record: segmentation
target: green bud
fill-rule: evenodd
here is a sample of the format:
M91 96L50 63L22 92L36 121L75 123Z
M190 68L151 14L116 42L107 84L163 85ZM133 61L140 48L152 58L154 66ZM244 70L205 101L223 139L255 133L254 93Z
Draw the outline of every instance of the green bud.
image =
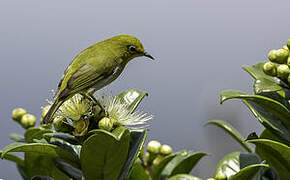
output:
M103 117L98 123L99 128L102 129L106 130L107 131L111 131L113 127L113 123L110 118L106 117Z
M277 68L277 76L282 79L287 80L288 78L288 77L290 70L288 66L289 65L283 64L281 66L280 64Z
M277 71L274 63L270 62L266 62L263 66L263 70L265 74L272 76L276 76L277 75Z
M206 179L209 180L217 180L213 178L208 178L210 179Z
M172 149L169 145L165 144L161 146L160 149L160 154L161 154L165 156L166 156L172 153Z
M290 66L290 55L287 60L287 65Z
M153 140L149 142L147 146L147 152L154 154L158 154L160 150L161 145L160 142Z
M20 125L21 124L23 128L27 129L31 127L34 127L36 123L36 117L34 115L30 114L26 114L24 115L23 115L20 121Z
M290 48L290 39L287 40L287 46L289 50Z
M216 180L227 180L227 178L226 174L222 173L223 172L218 172L218 173L215 177Z
M53 124L55 131L59 132L70 133L74 130L74 127L68 123L67 119L64 117L60 115L58 116L56 116L53 120Z
M280 64L282 64L286 63L289 55L289 50L282 49L278 49L276 52L276 62Z
M82 119L78 121L75 121L73 122L75 130L74 129L73 135L78 136L82 136L86 134L88 129L89 124L89 120L88 119L84 119L80 118Z
M153 160L152 164L155 166L157 166L163 158L164 157L158 156Z
M42 108L42 118L44 118L51 106L52 105L48 105Z
M270 50L268 54L268 59L272 62L276 62L277 57L276 54L277 50L273 49L274 50Z
M12 119L18 122L20 122L20 121L25 114L27 114L26 110L22 108L17 108L13 110L12 113Z
M286 46L288 45L284 45L282 48L289 51L288 47Z

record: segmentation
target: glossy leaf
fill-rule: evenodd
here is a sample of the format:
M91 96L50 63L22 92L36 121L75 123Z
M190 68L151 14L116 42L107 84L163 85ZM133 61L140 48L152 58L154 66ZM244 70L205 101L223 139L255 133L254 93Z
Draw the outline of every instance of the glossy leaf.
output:
M210 124L215 125L221 128L226 132L232 136L237 142L249 152L253 152L252 148L244 141L244 139L235 128L228 123L224 121L218 120L213 120L208 122L204 125L208 125Z
M54 179L48 176L34 176L30 179L33 180L52 180Z
M265 62L261 62L261 63L256 64L252 66L243 66L243 69L249 73L253 78L257 80L258 79L263 79L263 78L268 80L269 81L273 82L279 85L284 85L284 84L279 78L270 76L264 73L263 70L263 66Z
M221 173L226 174L226 175L228 178L232 176L238 172L240 171L240 162L239 160L240 152L234 152L227 155L221 160L220 161L217 166L215 171L214 176L215 176L219 173Z
M34 139L38 139L39 140L43 138L43 134L48 133L52 133L52 130L50 129L48 129L40 127L33 127L31 128L30 128L26 131L24 135L26 142L31 143L35 142L34 141Z
M50 138L49 139L53 137L54 138L60 139L65 141L73 145L79 145L80 143L75 137L75 136L65 133L61 133L57 132L58 133L46 133L42 135L46 138Z
M137 162L133 164L133 166L130 174L128 178L125 179L128 180L149 180L149 176L147 174L145 170L142 166L142 165ZM122 180L121 178L120 180Z
M129 149L130 134L127 128L122 127L118 127L111 133L107 131L99 129L94 131L94 134L89 137L84 143L80 153L82 170L85 179L92 180L98 179L107 180L117 179L126 161Z
M256 152L262 159L267 161L268 164L276 170L281 177L282 179L286 179L290 177L290 147L281 143L274 141L266 139L256 139L247 141L256 145Z
M191 171L201 158L207 155L206 153L198 152L184 152L180 154L179 154L170 161L165 167L161 173L161 179L164 180L167 178L177 174L189 173Z
M24 166L24 160L21 158L13 154L9 153L5 154L2 158L2 151L0 151L0 154L1 158L15 163L19 165L20 166Z
M265 78L259 78L261 79L256 79L254 83L254 88L255 94L259 94L267 92L272 92L279 91L283 89L281 86L277 85L277 83L269 80Z
M25 171L28 177L38 176L39 175L52 177L54 179L69 180L69 177L59 170L57 168L55 165L54 158L53 158L49 156L33 152L25 152Z
M176 154L172 154L165 157L161 160L157 166L155 166L152 172L152 179L154 180L158 180L162 177L160 177L163 170L168 163L174 158L178 155L182 153L174 153Z
M123 168L119 177L119 179L125 179L127 176L133 164L138 157L139 154L144 144L146 137L146 130L131 130L130 133L130 146L128 156L125 164Z
M276 101L266 97L258 95L249 95L236 91L223 91L221 94L221 103L229 99L237 98L243 100L243 102L252 112L259 120L265 127L286 140L290 142L290 134L289 132L290 124L289 118L290 120L290 113L288 109L280 103Z
M239 158L240 169L242 169L250 165L259 164L261 163L261 160L257 154L253 153L240 153Z
M253 164L255 165L251 165L246 167L242 169L234 175L230 177L230 180L250 180L254 178L259 170L266 168L270 167L268 166L270 165L262 164Z
M264 130L261 134L259 138L262 139L269 139L275 141L280 142L287 145L290 145L290 143L286 141L282 138L276 135L269 130L268 129L264 129Z
M69 177L73 179L74 180L82 180L83 175L80 169L78 169L68 164L62 160L60 159L55 159L56 165L57 168Z
M11 139L17 142L25 142L24 136L19 134L13 133L9 135L10 139Z
M146 95L147 97L148 95L148 93L138 90L133 89L131 90L126 90L119 94L118 96L124 104L125 103L129 105L129 107L128 107L132 113L137 107Z
M171 177L167 180L203 180L201 178L187 174L180 174L176 175L172 177Z
M60 158L64 160L70 164L76 167L79 167L79 160L75 155L70 152L55 145L50 144L36 143L29 143L31 144L23 143L19 143L17 142L4 147L3 152L1 155L1 158L5 157L6 154L10 152L21 152L34 153L44 155L53 158Z

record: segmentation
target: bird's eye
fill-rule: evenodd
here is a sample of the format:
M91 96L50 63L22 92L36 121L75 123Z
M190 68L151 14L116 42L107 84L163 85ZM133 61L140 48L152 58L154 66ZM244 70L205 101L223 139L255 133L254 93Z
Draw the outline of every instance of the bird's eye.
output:
M136 52L136 48L133 46L129 46L128 48L131 53L135 53Z

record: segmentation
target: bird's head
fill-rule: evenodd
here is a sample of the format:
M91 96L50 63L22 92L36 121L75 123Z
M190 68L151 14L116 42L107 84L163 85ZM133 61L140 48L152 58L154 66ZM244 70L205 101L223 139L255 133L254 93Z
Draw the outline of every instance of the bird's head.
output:
M140 40L133 36L129 35L118 35L116 36L111 38L110 40L113 41L116 46L116 47L115 51L119 51L117 52L120 53L121 57L129 61L134 58L144 56L154 60L154 59L150 54L146 52Z

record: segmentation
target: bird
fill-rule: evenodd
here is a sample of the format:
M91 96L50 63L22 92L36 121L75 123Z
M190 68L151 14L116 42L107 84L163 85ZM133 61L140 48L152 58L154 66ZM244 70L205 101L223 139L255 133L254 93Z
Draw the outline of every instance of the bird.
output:
M80 94L93 101L103 110L103 108L93 95L94 92L108 85L120 76L120 75L125 68L128 62L137 57L141 57L143 56L154 60L153 56L146 52L142 43L137 37L131 35L121 34L96 43L79 53L73 60L66 69L59 83L54 97L54 101L47 112L43 119L43 124L51 123L54 115L60 106L67 100L76 94Z

